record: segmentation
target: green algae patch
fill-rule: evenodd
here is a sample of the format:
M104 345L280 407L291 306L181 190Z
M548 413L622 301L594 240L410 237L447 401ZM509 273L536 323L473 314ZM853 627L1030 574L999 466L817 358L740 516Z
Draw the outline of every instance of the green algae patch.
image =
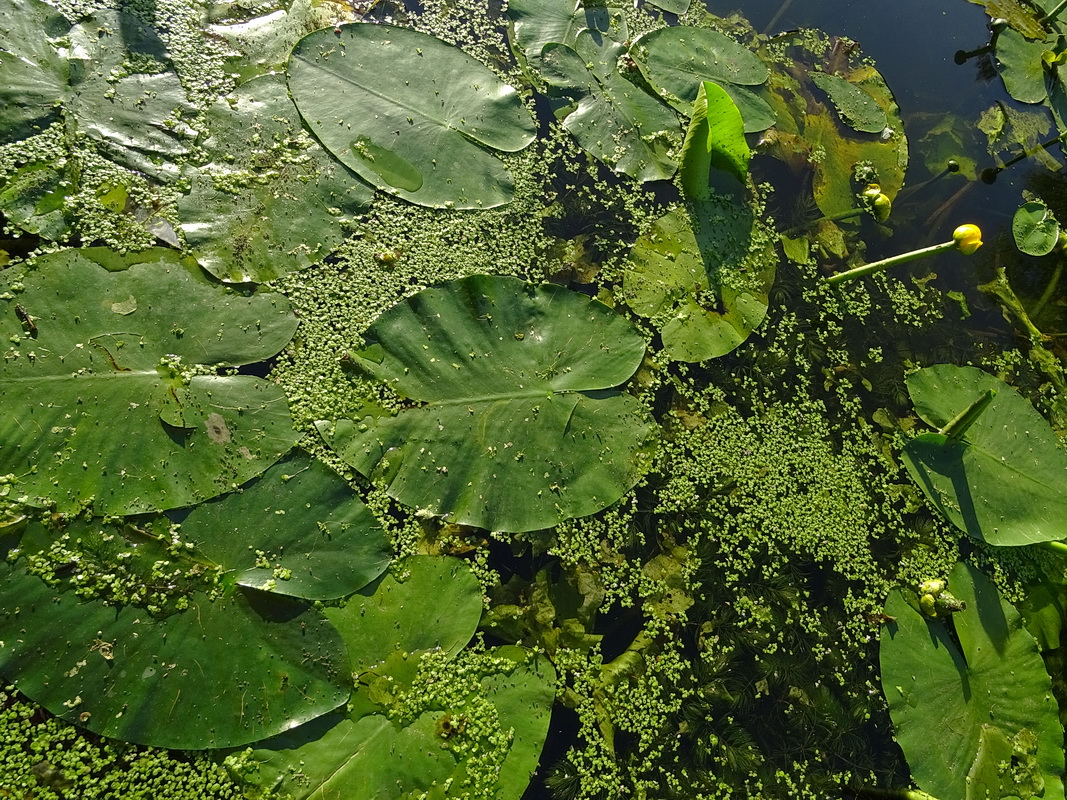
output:
M884 610L892 619L883 629L880 646L882 682L899 743L918 786L942 800L969 800L980 797L1037 796L1051 800L1065 797L1062 776L1064 768L1063 735L1051 682L1033 637L1025 630L1019 611L1000 597L995 585L975 568L959 563L947 581L953 594L967 606L964 610L930 619L915 607L914 593L894 592ZM931 735L936 732L938 747L930 747Z
M322 422L319 431L349 464L385 487L397 501L458 523L497 530L524 531L550 527L562 519L595 513L613 503L635 483L647 464L650 428L638 400L616 389L633 375L644 357L645 342L629 322L602 304L554 284L533 285L511 278L477 275L419 293L384 313L366 332L367 347L351 355L352 364L394 389L408 404L395 415Z
M534 122L513 88L501 82L487 67L446 42L422 33L388 25L348 24L336 29L325 29L306 36L294 47L288 65L289 89L304 121L328 151L372 185L411 202L432 207L489 208L508 203L513 197L513 179L498 158L485 148L509 152L519 151L534 141Z
M292 337L298 324L283 296L266 292L238 294L210 280L199 267L174 252L160 249L125 257L100 247L41 256L34 267L5 270L0 328L8 345L0 370L0 397L6 412L0 433L0 471L13 474L21 502L72 512L91 507L96 513L129 514L188 505L224 493L264 471L297 441L282 389L251 375L219 374L224 369L257 362L276 354Z

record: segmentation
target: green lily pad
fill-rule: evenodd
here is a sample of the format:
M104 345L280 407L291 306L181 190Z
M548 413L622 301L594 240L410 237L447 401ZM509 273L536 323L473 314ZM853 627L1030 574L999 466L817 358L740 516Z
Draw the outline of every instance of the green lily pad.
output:
M469 643L479 624L482 612L482 592L480 583L463 561L455 558L431 556L409 556L379 580L352 597L343 606L325 609L325 614L342 635L348 647L354 671L362 672L384 662L398 651L410 654L438 648L454 655Z
M298 601L252 590L233 589L213 600L201 591L190 597L187 610L159 619L134 606L117 607L52 587L17 564L0 562L0 673L29 697L58 716L104 736L161 747L188 749L238 746L270 736L327 713L345 702L349 694L348 667L342 640L321 613Z
M1058 244L1060 236L1060 225L1048 207L1043 202L1031 201L1022 205L1014 214L1012 225L1013 237L1019 250L1029 255L1040 256L1050 253Z
M1038 0L1032 3L1021 0L969 0L969 2L985 7L986 11L990 19L1005 18L1012 28L1030 39L1043 37L1046 32L1042 25L1037 20L1038 13L1035 9L1047 11L1054 7L1058 0Z
M1048 95L1046 70L1043 55L1055 45L1055 37L1046 38L1043 33L1038 41L1032 41L1013 29L1007 28L996 38L995 50L1000 74L1007 92L1018 101L1026 103L1042 103Z
M190 172L191 190L179 200L179 214L187 245L203 267L221 280L237 282L265 282L322 260L345 239L345 223L371 201L374 192L302 131L299 115L288 95L282 75L268 75L241 85L230 98L219 100L208 112L206 122L213 135L202 145L211 159L209 164Z
M541 74L551 88L577 103L564 117L563 124L582 147L616 171L643 182L669 179L677 169L676 151L681 142L681 133L677 118L669 107L637 86L619 72L618 61L626 52L625 46L585 29L576 36L573 47L560 43L546 44L541 55Z
M347 462L382 485L398 502L444 516L454 522L497 530L524 531L551 527L563 519L588 515L607 507L631 488L646 467L650 428L637 399L614 388L631 377L644 357L645 342L628 321L600 303L556 285L534 286L513 278L476 275L418 293L383 313L366 332L367 348L351 357L357 366L386 383L412 404L394 416L320 423L320 431Z
M298 323L284 297L266 292L238 294L212 282L196 265L163 248L124 257L104 248L88 248L41 256L32 269L10 269L0 275L0 289L8 298L0 309L0 336L9 343L0 367L0 472L16 475L12 495L31 505L51 505L67 513L89 508L100 514L132 514L194 504L232 489L263 472L297 442L281 387L249 375L217 375L219 369L257 362L275 354L291 339Z
M907 442L902 455L909 473L938 511L961 530L978 539L1000 546L1016 546L1067 538L1067 456L1052 429L1030 403L1002 381L976 368L941 364L918 371L908 377L908 389L920 418L941 429L987 390L996 391L995 397L959 440L937 433L922 434Z
M388 537L373 515L346 482L324 464L299 451L277 463L241 490L195 507L181 523L182 536L196 542L205 557L231 569L238 585L310 600L332 600L358 591L383 573L392 558Z
M1040 797L1044 800L1060 800L1065 796L1061 777L1064 770L1063 733L1050 680L1033 637L1025 630L1019 613L998 595L995 585L972 567L959 563L951 573L948 587L967 607L951 615L951 622L925 617L899 593L891 594L884 612L893 618L882 630L880 653L882 683L894 726L894 734L905 755L913 777L922 790L942 800L976 800L980 797Z
M534 122L513 88L501 82L489 69L459 49L426 34L387 25L359 23L314 32L300 40L293 49L288 66L290 91L304 121L327 150L371 185L414 203L431 207L488 208L511 201L514 181L499 159L483 148L512 152L525 148L534 138Z
M710 29L685 26L671 26L642 35L631 46L630 53L645 79L658 95L680 113L689 115L702 81L711 81L721 86L741 111L746 132L762 131L774 124L775 116L769 105L748 87L762 86L769 76L769 69L756 54L725 34Z
M737 204L734 198L713 194L708 201L672 210L658 220L636 242L628 258L624 282L624 299L635 312L650 319L661 332L664 351L672 360L701 361L726 354L745 341L766 317L769 291L776 272L777 259L768 233L751 208Z
M572 0L516 0L507 4L507 16L512 22L512 37L515 47L522 52L529 61L538 62L544 47L551 42L573 46L579 34L585 30L617 42L625 42L629 37L625 16L621 9L604 4L576 3Z
M71 25L55 8L40 0L6 0L0 7L0 142L19 140L40 132L59 117L62 104L70 98L70 63L57 50L50 40L68 33Z
M271 739L252 753L259 767L257 786L278 786L296 800L311 798L318 800L385 800L400 796L461 797L492 797L496 800L520 800L537 765L547 731L554 694L554 671L545 658L518 647L503 647L469 658L442 697L434 696L435 688L416 685L399 688L401 710L390 719L381 712L352 719L338 714ZM480 782L470 787L464 782L474 779Z
M870 94L860 87L839 76L815 71L808 73L814 83L829 96L842 118L852 127L861 132L874 133L881 133L887 125L887 115Z

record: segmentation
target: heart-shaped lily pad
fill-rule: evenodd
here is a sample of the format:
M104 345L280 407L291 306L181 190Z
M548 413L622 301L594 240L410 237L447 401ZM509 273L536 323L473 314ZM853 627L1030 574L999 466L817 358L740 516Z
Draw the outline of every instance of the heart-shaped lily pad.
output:
M64 251L39 258L32 269L7 269L0 278L0 289L8 299L0 307L0 334L8 344L0 368L0 472L15 475L13 495L32 505L50 505L70 513L90 506L97 513L130 514L189 505L230 490L266 470L297 442L281 387L251 375L218 374L219 369L257 362L275 354L292 338L298 323L284 297L267 292L237 293L211 281L195 263L170 250L156 249L123 257L103 247Z
M1067 538L1067 455L1052 429L1031 404L1005 383L977 368L942 364L914 372L908 379L908 389L919 415L932 426L943 428L988 390L996 393L988 406L959 439L939 433L924 433L907 442L902 455L909 473L937 509L957 527L972 536L995 545L1023 545Z
M523 531L549 527L566 518L588 515L609 506L631 487L646 467L650 428L636 398L614 389L632 376L644 356L645 342L627 320L600 303L556 285L534 286L513 278L476 275L418 293L384 313L365 333L369 346L352 357L356 365L385 382L413 404L394 416L320 423L320 430L346 461L384 486L391 496L408 505L445 516L458 523L499 530Z
M433 207L486 208L502 205L512 199L513 181L502 163L485 148L509 152L521 150L534 139L534 122L513 88L501 82L492 71L459 49L426 34L388 25L357 23L312 32L294 46L288 65L290 91L303 119L326 149L370 184L414 203Z

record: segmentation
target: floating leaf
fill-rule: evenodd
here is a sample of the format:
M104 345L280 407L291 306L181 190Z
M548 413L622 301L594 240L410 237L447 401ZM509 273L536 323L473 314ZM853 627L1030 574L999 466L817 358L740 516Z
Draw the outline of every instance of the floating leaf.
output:
M1040 256L1050 253L1057 245L1060 235L1060 226L1055 217L1044 203L1036 201L1024 203L1015 213L1012 224L1013 237L1019 250L1029 255Z
M429 35L388 25L357 23L311 33L295 45L288 66L290 91L303 119L327 150L373 186L415 203L432 207L485 208L502 205L512 200L513 182L503 164L483 147L509 152L521 150L534 139L534 123L513 88L501 82L493 72L461 50Z
M1032 41L1010 28L1002 31L996 40L995 50L1000 74L1007 92L1015 99L1025 103L1042 103L1048 95L1046 83L1047 78L1043 55L1055 45L1055 37L1045 38L1043 33L1038 41Z
M230 569L238 585L305 599L330 600L353 593L381 575L391 560L390 541L372 514L347 483L325 465L301 452L285 458L239 491L195 507L181 523L182 536L197 543L205 557Z
M439 648L453 655L467 645L477 629L482 614L482 592L480 583L464 562L456 558L427 556L409 556L378 581L352 597L342 607L325 609L326 615L339 631L347 644L355 672L361 672L384 662L398 650L410 654Z
M232 590L212 601L204 592L189 597L189 609L160 619L135 606L117 607L51 587L18 564L0 562L0 673L16 684L23 693L58 716L105 736L161 747L188 749L237 746L265 738L326 713L344 703L349 694L348 667L340 637L320 613L297 601L256 591Z
M898 593L891 594L884 612L893 619L882 630L880 649L881 675L896 738L921 789L942 800L975 800L979 789L982 797L1039 796L1046 800L1060 800L1065 796L1061 777L1064 770L1063 732L1051 683L1034 640L1024 628L1019 613L999 596L995 585L972 567L959 563L951 573L948 587L967 609L950 615L956 642L945 619L928 619ZM937 737L937 747L931 747L931 736Z
M643 359L645 343L629 322L604 305L554 284L536 286L511 278L476 275L416 294L379 316L365 335L370 346L352 357L356 364L390 386L414 404L393 417L320 424L320 430L348 463L385 486L389 494L404 504L447 516L451 521L496 530L523 531L551 527L563 519L591 514L618 500L643 472L650 430L637 400L612 388L629 379Z
M994 545L1015 546L1067 538L1067 456L1050 426L1027 401L1005 383L976 368L941 364L915 372L908 379L908 388L919 416L940 430L988 389L997 393L986 409L957 441L939 433L921 434L908 442L902 454L909 473L939 512L965 533Z
M6 411L0 422L0 472L16 475L15 493L31 505L53 505L62 512L76 512L88 507L101 514L129 514L188 505L226 492L264 471L292 447L299 435L293 430L284 394L278 386L251 375L216 375L217 369L255 362L276 354L291 338L298 324L285 299L271 293L237 294L213 282L194 264L162 248L124 257L104 248L88 248L41 256L33 269L9 269L0 278L8 299L0 309L0 336L10 343L0 366L0 402ZM29 332L18 310L36 322Z
M619 73L618 61L626 52L626 46L586 30L577 35L573 47L560 43L547 44L542 52L541 69L545 81L558 92L574 99L578 105L564 117L563 124L583 148L615 170L643 182L670 179L678 165L674 155L681 138L677 118L668 107Z
M692 0L649 0L650 4L667 12L678 15L684 15L688 10Z
M887 125L886 113L866 91L841 77L812 70L809 74L813 82L828 95L844 120L852 127L861 132L874 133L881 133Z
M244 83L231 97L218 101L208 112L206 122L213 135L203 145L212 162L190 173L191 191L179 200L179 216L187 244L202 266L220 279L237 282L264 282L320 261L342 242L346 234L344 223L371 201L373 191L305 134L281 76L269 75Z
M751 208L737 204L732 197L712 195L709 201L675 209L660 218L636 242L628 258L624 287L625 302L638 314L650 318L661 331L665 353L675 360L700 361L724 355L740 345L764 321L777 260L769 237Z
M712 82L703 82L697 96L682 149L680 175L683 190L689 198L707 200L710 195L709 170L714 167L734 175L742 184L746 183L751 152L744 137L743 123L738 109L723 89Z
M1046 32L1038 21L1034 6L1041 7L1043 0L1036 3L1029 3L1024 0L968 0L972 3L983 6L991 19L1006 18L1012 28L1029 38L1039 38L1044 36Z
M472 680L467 671L464 684L471 693L450 703L430 701L431 709L411 718L409 710L399 725L380 712L353 720L336 714L265 742L252 754L259 765L258 786L279 786L297 800L350 800L385 800L430 792L433 797L470 796L464 781L474 769L485 769L487 757L496 776L495 788L478 795L503 800L520 800L537 765L547 731L554 694L554 671L547 660L519 647L501 647L474 658L484 662L482 679ZM432 690L418 689L419 694L432 696ZM296 781L291 776L298 770L301 777Z
M645 79L662 98L680 113L689 115L702 81L711 81L721 86L741 111L746 132L761 131L774 124L775 116L769 105L747 87L759 86L766 82L770 71L757 55L725 34L710 29L685 26L673 26L653 31L638 38L631 47L630 53Z
M19 140L40 132L59 117L61 104L69 99L71 92L69 87L70 67L68 60L60 54L50 40L68 33L71 24L55 8L40 0L6 0L0 6L0 142Z
M539 61L543 48L550 43L558 43L573 46L580 32L587 30L616 42L625 42L629 37L625 16L620 8L605 5L579 2L572 0L515 0L507 4L507 14L513 25L513 41L529 61Z

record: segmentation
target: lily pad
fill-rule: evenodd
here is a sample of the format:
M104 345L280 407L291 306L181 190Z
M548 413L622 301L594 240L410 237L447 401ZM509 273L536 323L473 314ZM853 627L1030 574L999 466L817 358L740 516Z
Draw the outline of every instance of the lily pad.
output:
M1000 74L1007 92L1018 101L1025 103L1042 103L1048 95L1046 67L1043 56L1056 45L1056 37L1045 37L1043 33L1038 41L1032 41L1016 31L1010 28L1003 31L996 39L995 50Z
M1019 613L998 595L995 585L973 567L959 563L948 578L952 593L967 604L965 610L951 614L951 621L926 618L898 592L891 595L884 611L892 619L882 630L880 653L882 682L896 736L920 789L942 800L975 800L979 797L1041 796L1044 800L1059 800L1065 796L1061 777L1064 770L1063 733L1050 679L1033 638L1025 629ZM938 746L931 747L932 735Z
M629 322L604 305L554 284L535 286L513 278L476 275L418 293L383 313L366 332L367 348L351 356L355 364L386 383L412 404L394 416L320 423L320 431L347 462L382 485L398 501L457 522L495 530L524 531L551 527L563 519L588 515L607 507L631 488L646 467L650 427L637 399L614 388L631 377L643 359L646 344Z
M1058 244L1060 236L1060 225L1051 211L1043 202L1031 201L1022 205L1014 214L1012 225L1013 237L1019 250L1029 255L1040 256L1050 253Z
M755 53L723 33L709 29L686 26L671 26L642 35L631 46L630 53L644 78L660 97L680 113L689 115L702 81L711 81L722 87L741 111L746 132L762 131L774 124L775 116L769 105L748 87L762 86L767 80L770 70Z
M213 135L202 146L212 161L190 173L191 190L179 202L180 223L188 246L203 267L221 280L237 282L267 282L289 271L317 263L339 245L346 235L345 223L371 201L374 192L302 131L299 115L289 96L282 76L268 75L245 83L228 98L220 100L208 111L206 122Z
M72 25L55 8L40 0L6 0L0 7L0 142L19 140L39 132L60 117L62 103L69 99L71 91L69 86L70 70L69 62L50 41L67 33Z
M483 148L512 152L525 148L534 138L534 122L513 88L501 82L492 71L459 49L429 35L389 25L356 23L310 33L294 46L288 67L290 91L304 121L327 150L373 186L412 202L431 207L490 208L512 200L513 180L498 158Z
M624 282L624 299L635 312L650 319L661 332L664 351L672 360L701 361L727 354L743 342L763 321L767 312L769 291L776 272L777 259L768 233L752 209L738 204L733 198L713 194L708 201L672 210L658 220L636 242L628 258Z
M382 800L426 794L439 798L475 796L507 800L520 800L537 765L547 731L554 694L554 671L545 658L518 647L503 647L466 659L471 662L452 680L459 685L448 690L451 698L433 698L433 687L399 687L401 711L390 717L381 712L353 719L337 714L267 741L252 754L259 767L258 786L280 786L296 800L313 797L317 800ZM467 787L465 780L489 777L479 771L492 773L492 780ZM298 770L300 779L291 778Z
M341 639L321 613L298 601L252 590L233 589L213 600L202 591L191 596L187 610L159 619L136 606L117 607L53 588L18 564L3 562L0 568L0 673L17 685L21 691L59 717L84 726L101 735L161 747L189 749L238 746L270 736L327 713L345 702L350 692L347 661Z
M398 651L410 654L438 648L454 655L469 643L480 622L482 610L482 592L480 583L464 562L455 558L431 556L408 556L381 579L352 597L343 606L325 609L325 614L339 631L349 647L354 671L361 672L384 662Z
M575 39L573 47L560 43L551 43L545 46L541 58L541 74L550 87L577 104L564 117L563 124L583 148L615 170L643 182L669 179L677 169L676 152L681 142L681 133L677 118L670 108L623 76L618 69L619 60L626 52L626 46L584 29Z
M958 440L938 433L921 434L908 442L902 455L909 473L938 511L965 533L994 545L1017 546L1067 538L1067 455L1052 429L1030 403L1002 381L976 368L941 364L918 371L908 377L908 389L920 418L941 429L989 389L997 393L988 406Z
M514 44L530 62L538 62L544 47L551 42L573 46L580 32L587 30L594 36L602 36L617 42L625 42L629 37L625 16L621 9L604 4L585 3L572 0L515 0L507 4L507 16L512 22L512 37Z
M226 565L238 585L305 599L331 600L353 593L377 578L391 561L391 548L388 537L368 508L342 478L320 462L299 451L282 460L239 491L197 506L181 522L182 537L198 543L202 555L216 563Z
M169 250L157 249L124 257L104 248L88 248L41 256L33 269L9 269L0 278L7 298L0 314L0 334L9 344L0 367L0 402L6 411L0 423L0 472L16 475L13 495L26 503L73 513L89 507L99 514L132 514L194 504L232 489L263 472L293 446L300 434L293 430L285 397L279 386L250 375L218 375L218 369L257 362L276 354L292 337L298 324L284 297L265 292L239 294L211 281L194 263Z

